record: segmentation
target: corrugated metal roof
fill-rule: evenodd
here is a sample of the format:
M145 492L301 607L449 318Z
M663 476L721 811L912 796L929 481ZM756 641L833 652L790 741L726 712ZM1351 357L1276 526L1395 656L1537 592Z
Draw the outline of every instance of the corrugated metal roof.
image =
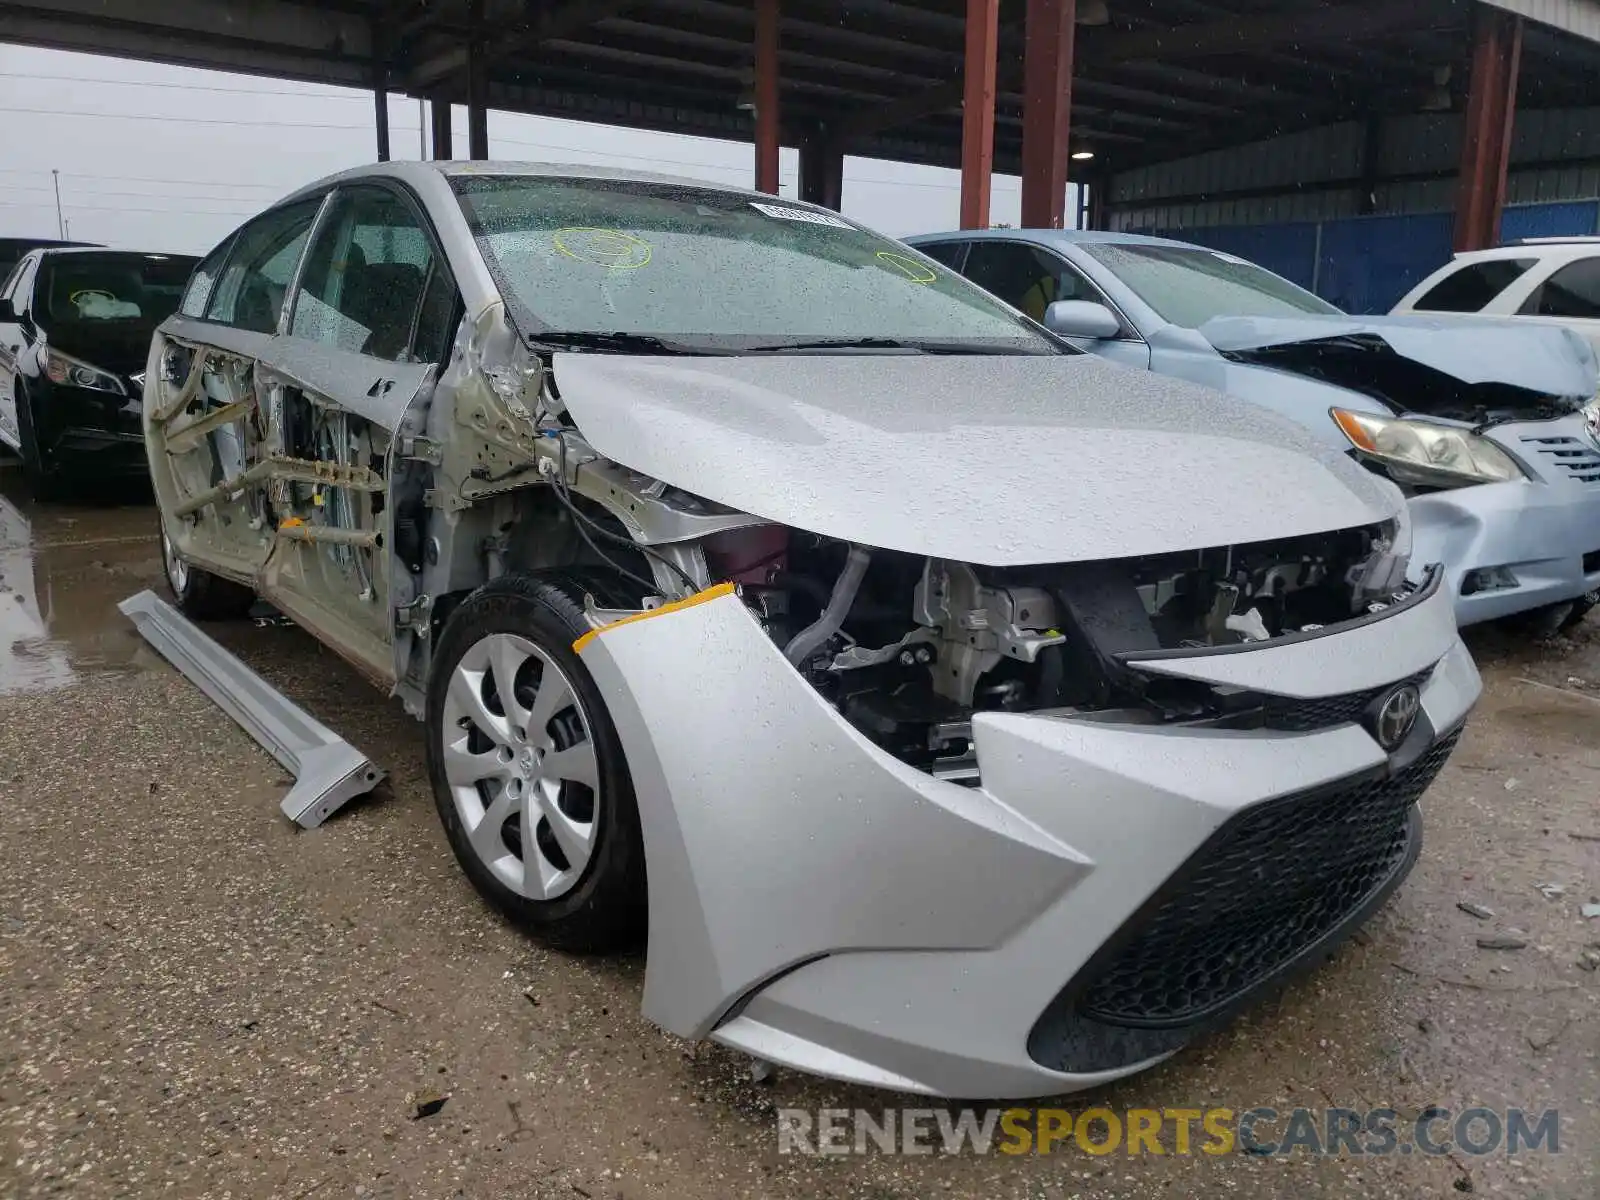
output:
M1600 0L1483 0L1483 2L1584 38L1600 43Z

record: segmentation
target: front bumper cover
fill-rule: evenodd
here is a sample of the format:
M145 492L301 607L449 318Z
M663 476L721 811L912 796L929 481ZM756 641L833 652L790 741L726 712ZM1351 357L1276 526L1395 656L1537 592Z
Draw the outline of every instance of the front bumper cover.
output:
M979 714L973 725L983 784L973 789L932 778L886 755L854 730L800 678L735 595L724 594L585 639L581 653L606 699L628 755L647 846L651 931L643 1012L672 1033L715 1040L805 1071L898 1090L961 1096L1032 1096L1062 1093L1128 1074L1171 1052L1171 1042L1061 1069L1029 1037L1094 960L1223 826L1258 805L1398 768L1359 724L1302 733L1114 725L1049 714ZM1294 695L1355 691L1432 670L1422 692L1423 717L1431 730L1454 731L1478 696L1479 678L1456 632L1449 593L1442 589L1387 619L1301 643L1243 653L1166 659L1146 669Z
M1443 562L1459 622L1463 626L1573 600L1600 587L1600 486L1567 478L1544 482L1534 480L1472 486L1413 498L1410 502L1414 542L1413 562ZM1502 567L1515 577L1516 585L1461 595L1463 582L1470 573Z

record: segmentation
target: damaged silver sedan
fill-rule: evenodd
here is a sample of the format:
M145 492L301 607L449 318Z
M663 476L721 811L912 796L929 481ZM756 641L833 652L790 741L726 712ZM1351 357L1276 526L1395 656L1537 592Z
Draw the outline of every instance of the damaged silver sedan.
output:
M1187 243L1118 232L1051 230L986 230L914 238L913 243L1084 348L1114 361L1218 388L1284 415L1397 485L1410 497L1417 561L1443 563L1461 625L1524 614L1549 633L1577 623L1600 601L1600 407L1594 354L1581 336L1567 329L1517 325L1502 319L1351 316L1279 276L1233 255Z
M822 209L680 180L497 164L386 164L314 184L243 229L206 261L152 348L144 417L173 590L190 615L221 616L263 596L400 698L424 722L428 770L443 829L466 875L491 904L557 946L596 951L648 936L644 1013L667 1030L838 1079L943 1095L1036 1096L1086 1087L1158 1062L1298 968L1322 959L1400 884L1420 850L1418 800L1453 749L1480 688L1438 569L1407 570L1412 531L1401 492L1288 423L1212 391L1109 365L1043 332L939 264Z

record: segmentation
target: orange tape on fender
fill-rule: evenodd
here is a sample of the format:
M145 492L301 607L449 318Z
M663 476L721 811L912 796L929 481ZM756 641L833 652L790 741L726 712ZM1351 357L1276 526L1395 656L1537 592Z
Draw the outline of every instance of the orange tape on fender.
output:
M735 594L736 588L732 582L715 585L687 598L665 604L658 608L624 617L581 635L573 644L574 652L581 654L587 645L602 633L625 625L642 621L670 613L683 610L729 595Z

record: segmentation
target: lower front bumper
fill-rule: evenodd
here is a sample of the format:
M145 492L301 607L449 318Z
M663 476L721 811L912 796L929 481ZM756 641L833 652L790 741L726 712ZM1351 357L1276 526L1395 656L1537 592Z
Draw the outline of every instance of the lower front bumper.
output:
M58 434L46 453L46 462L49 469L78 476L87 475L143 476L148 474L148 459L141 435L95 429L67 428Z
M705 1037L808 1072L899 1090L968 1097L1034 1097L1085 1088L1144 1067L1357 923L1403 876L1416 849L1410 820L1415 794L1391 787L1376 807L1357 790L1404 774L1431 745L1428 731L1392 758L1355 723L1301 734L1105 724L1058 714L980 714L973 723L983 786L970 789L926 776L885 755L853 730L794 672L735 596L606 630L581 649L618 725L636 787L649 867L651 937L644 1014L680 1036ZM1454 630L1449 596L1442 591L1410 611L1324 640L1168 665L1186 674L1275 674L1315 653L1346 664L1351 688L1377 683L1348 664L1397 680L1428 671L1421 711L1431 730L1455 730L1478 695L1478 675ZM1156 961L1197 934L1183 923L1188 908L1206 917L1206 933L1239 941L1253 920L1270 931L1261 960L1242 976L1200 982L1218 1004L1176 1003L1167 1019L1139 994L1140 961ZM1337 911L1312 911L1341 845L1368 842ZM1077 1053L1060 1018L1085 1014L1118 1032ZM1164 890L1188 880L1191 902L1161 916ZM1242 837L1244 856L1208 862L1209 848ZM1144 1024L1130 1024L1119 1003L1143 1009Z
M1456 597L1457 623L1464 626L1570 601L1600 588L1600 486L1572 480L1545 483L1532 481L1480 485L1413 498L1410 502L1414 535L1413 563L1444 563L1448 586ZM1485 582L1506 584L1473 591L1474 576L1493 572Z

